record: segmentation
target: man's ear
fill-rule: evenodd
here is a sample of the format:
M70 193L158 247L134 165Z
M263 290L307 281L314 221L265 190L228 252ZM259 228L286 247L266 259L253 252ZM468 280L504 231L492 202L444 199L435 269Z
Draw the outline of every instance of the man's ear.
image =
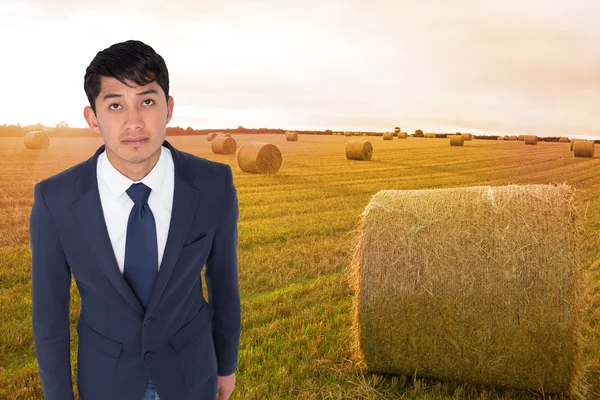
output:
M89 127L96 133L101 134L101 131L95 114L93 110L90 106L86 106L84 109L84 116L87 122Z
M172 117L174 105L174 101L172 96L169 96L167 103L167 114L166 123L167 125L170 121Z

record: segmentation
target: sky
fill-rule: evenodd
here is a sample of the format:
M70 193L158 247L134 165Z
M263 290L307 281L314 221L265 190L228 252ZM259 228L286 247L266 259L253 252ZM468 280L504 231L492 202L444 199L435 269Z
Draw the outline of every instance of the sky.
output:
M600 1L596 0L301 0L225 0L53 1L0 0L0 124L8 123L56 125L61 119L74 127L87 127L82 110L88 103L83 88L84 72L97 53L115 43L135 38L150 45L166 60L175 107L170 125L200 129L237 128L281 128L290 130L391 131L396 126L412 134L417 128L427 132L470 132L478 134L536 134L542 136L572 136L600 138Z

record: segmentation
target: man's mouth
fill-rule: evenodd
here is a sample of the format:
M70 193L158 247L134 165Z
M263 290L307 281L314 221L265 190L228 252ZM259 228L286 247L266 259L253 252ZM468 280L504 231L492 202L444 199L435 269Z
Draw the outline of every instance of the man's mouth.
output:
M148 138L144 137L136 137L134 138L130 138L123 140L124 143L128 145L140 145L148 141Z

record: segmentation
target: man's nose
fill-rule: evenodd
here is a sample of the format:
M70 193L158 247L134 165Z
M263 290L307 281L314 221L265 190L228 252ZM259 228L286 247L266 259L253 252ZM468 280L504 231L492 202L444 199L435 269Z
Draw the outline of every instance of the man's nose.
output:
M136 106L128 110L125 115L126 115L124 125L124 130L134 131L138 129L143 129L144 125L140 110Z

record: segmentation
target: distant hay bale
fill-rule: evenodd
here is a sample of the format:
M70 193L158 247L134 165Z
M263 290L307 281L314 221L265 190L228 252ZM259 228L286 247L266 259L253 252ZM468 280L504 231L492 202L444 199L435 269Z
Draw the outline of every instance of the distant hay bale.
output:
M282 163L282 154L278 147L271 143L259 142L248 142L240 147L237 157L238 165L242 171L251 173L268 174L276 174L280 168Z
M578 140L574 142L573 151L575 157L594 157L595 145L594 141L587 141Z
M217 135L211 142L211 148L214 154L224 154L228 155L233 154L236 152L237 145L236 141L232 138L225 135Z
M464 144L464 140L465 140L463 135L451 135L450 138L450 145L453 146L463 146Z
M355 140L351 141L348 141L346 147L346 158L350 160L359 160L370 161L372 157L373 148L371 143L369 141L359 140Z
M526 145L537 145L538 141L538 137L534 135L527 135L526 137L525 135L524 141Z
M568 143L569 141L568 137L559 137L559 142L562 143Z
M496 139L502 141L504 140L504 137L500 136Z
M207 139L208 141L212 141L217 135L217 133L216 132L212 132L207 135Z
M399 139L407 139L408 137L408 136L407 132L398 132L397 137Z
M578 210L574 204L574 190L566 185L511 185L499 187L477 187L419 190L383 190L373 196L363 212L355 243L350 279L354 294L352 310L353 357L372 372L445 379L484 385L576 394L583 390L582 333L582 276L578 251L583 235Z
M26 148L31 149L47 149L50 144L50 139L47 133L42 131L29 131L24 137L24 144Z
M393 140L393 136L392 132L385 132L383 135L383 140Z
M466 133L461 135L463 136L463 137L465 141L471 141L473 136L471 135L473 134Z
M436 137L435 133L424 133L424 137L427 138L434 138Z
M353 134L353 136L362 136L362 132L358 131L354 131Z
M344 134L344 136L353 136L353 133L350 131L345 131Z
M517 140L520 141L524 141L525 137L525 135L519 135L518 137L517 135Z
M286 131L285 133L286 141L298 141L298 136L297 132L290 131Z
M570 151L573 151L575 142L578 141L588 141L585 139L571 139L570 142Z
M518 136L510 136L508 137L510 141L516 141L518 140Z

